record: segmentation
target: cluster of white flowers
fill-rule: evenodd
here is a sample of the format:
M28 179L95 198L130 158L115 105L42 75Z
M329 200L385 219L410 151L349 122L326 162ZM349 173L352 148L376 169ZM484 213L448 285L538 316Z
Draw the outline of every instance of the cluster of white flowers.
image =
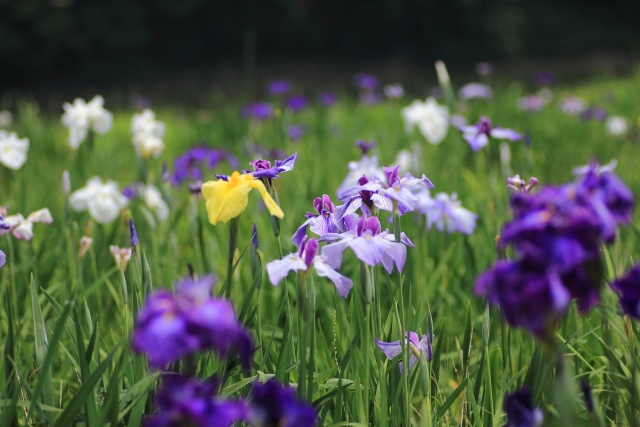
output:
M29 138L24 138L20 139L14 132L9 133L0 129L0 163L9 168L16 170L20 169L27 159L27 154L29 147Z
M149 109L145 109L142 113L134 114L131 123L131 132L133 136L133 143L139 156L146 158L159 156L164 149L164 144L163 140L165 132L165 123L155 120L155 115L153 111Z
M86 186L79 189L72 193L69 198L69 204L71 208L78 212L88 210L90 215L96 222L104 224L109 223L116 219L120 215L120 210L127 206L128 200L120 191L117 183L113 181L107 181L105 184L99 177L95 176L88 181Z
M405 124L405 129L407 133L411 133L416 126L428 142L432 144L439 144L446 136L449 126L449 111L447 107L439 105L434 98L429 98L424 102L415 99L412 104L402 110L402 114Z
M87 136L90 129L97 134L104 134L111 130L113 122L113 117L111 113L103 108L104 100L99 94L93 98L88 104L82 98L76 98L72 104L66 103L63 104L64 113L61 119L63 125L69 129L70 133L68 143L73 150L77 149Z
M5 227L0 227L0 235L6 234L11 232L16 238L29 241L33 238L33 223L39 223L50 224L54 221L48 208L44 208L37 211L30 213L27 218L20 214L6 216L2 222L2 216L0 216L0 222L4 223ZM10 228L5 228L7 226Z

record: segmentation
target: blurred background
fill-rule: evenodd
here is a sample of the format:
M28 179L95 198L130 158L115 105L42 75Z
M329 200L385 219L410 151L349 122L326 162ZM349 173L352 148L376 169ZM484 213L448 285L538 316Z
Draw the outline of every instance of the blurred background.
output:
M379 75L383 80L409 83L414 79L435 79L432 62L442 58L454 73L473 72L473 65L481 60L499 64L495 71L514 78L529 78L542 69L549 69L563 78L579 78L586 75L626 73L640 56L640 2L636 0L567 1L421 0L154 0L0 0L0 90L6 93L30 94L36 96L102 90L154 93L157 98L181 99L201 95L213 87L253 96L272 78L288 78L308 87L321 80L323 85L348 84L354 73L364 71Z

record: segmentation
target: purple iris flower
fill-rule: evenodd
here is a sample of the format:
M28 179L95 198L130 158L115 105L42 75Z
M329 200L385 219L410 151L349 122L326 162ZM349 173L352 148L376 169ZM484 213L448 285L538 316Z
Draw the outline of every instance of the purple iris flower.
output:
M378 104L384 100L383 95L378 92L373 92L365 91L361 93L359 97L362 104L367 105L374 105Z
M374 215L376 209L384 210L389 212L393 212L393 203L391 199L382 193L380 185L376 183L370 183L367 177L363 175L358 181L358 186L348 189L340 195L341 200L346 200L345 204L336 208L336 215L340 218L353 213L360 209L367 215Z
M154 292L147 300L138 314L132 339L134 351L146 354L152 366L161 367L199 350L213 350L221 357L225 358L233 347L237 350L245 367L249 366L253 345L252 339L247 331L238 321L232 304L228 300L213 298L209 295L215 279L211 274L197 280L187 278L178 284L178 292L174 294L163 290Z
M583 113L587 108L586 103L582 100L578 98L570 96L566 96L560 103L561 111L567 114L573 115L577 115Z
M353 84L359 89L367 91L373 91L377 89L379 85L378 78L372 75L360 73L354 76L353 80Z
M551 86L555 84L557 79L554 73L550 71L543 71L539 73L538 73L536 77L536 83L541 86Z
M533 398L530 390L526 387L506 396L504 406L507 417L507 421L505 427L537 427L541 426L544 420L544 415L541 409L537 408L533 405Z
M286 108L290 109L293 112L298 112L302 111L307 108L308 102L305 96L300 94L297 94L290 97L286 100Z
M523 138L521 134L513 130L492 126L490 119L483 116L475 126L463 126L459 128L463 133L463 137L469 144L474 151L477 151L488 144L490 138L503 139L507 139L511 141L517 141Z
M170 181L172 185L177 186L187 180L198 181L203 179L203 168L212 169L216 167L220 161L225 160L231 165L236 167L238 163L236 158L229 153L221 149L216 149L200 146L191 148L182 155L176 158L174 162L174 170L170 177Z
M138 183L134 183L127 186L122 189L122 193L127 199L131 200L136 198L137 196L137 189Z
M306 233L307 228L320 237L330 233L342 233L354 228L358 220L358 216L352 213L344 214L341 218L336 214L334 205L328 195L325 194L321 197L315 198L313 203L316 214L309 212L306 215L307 219L297 230L294 234L291 239L296 246L300 246Z
M135 248L139 245L139 239L138 237L136 228L134 223L133 218L130 218L129 227L130 225L130 240L131 246Z
M278 96L283 95L289 93L292 89L292 85L290 81L286 80L274 80L269 83L267 87L268 93L273 96Z
M338 102L338 97L335 93L331 92L324 92L319 95L318 99L321 105L325 107L330 107L334 105Z
M640 264L637 264L623 277L612 282L611 286L620 296L620 305L624 313L636 319L640 319Z
M489 86L479 83L469 83L461 88L458 94L461 100L477 99L489 99L493 98L493 92Z
M492 74L493 72L493 67L490 63L486 62L481 62L477 64L476 63L475 69L477 74L481 76L487 76Z
M401 236L401 242L396 242L394 235L387 230L382 231L380 223L377 217L368 217L365 213L360 219L355 230L341 234L332 235L327 233L321 240L337 240L336 242L326 245L322 249L322 254L326 262L333 268L338 268L341 264L344 250L348 247L352 249L360 261L372 267L380 263L390 275L395 264L398 271L402 271L406 260L406 246L416 247L403 232Z
M376 145L375 141L356 140L355 142L355 146L361 150L362 155L365 155L376 146Z
M545 102L541 97L535 94L532 94L519 99L517 105L520 110L532 112L539 112L543 109Z
M280 385L275 379L271 379L263 384L255 382L252 390L248 413L248 420L251 426L260 427L312 427L316 425L317 419L317 415L314 409L306 403L301 401L296 398L293 389Z
M2 268L6 263L6 255L1 249L0 251L0 268Z
M507 178L507 184L508 188L516 192L527 193L531 191L535 187L539 184L539 180L535 177L531 177L528 184L517 174L515 176Z
M274 115L274 109L272 105L266 102L255 102L247 105L241 108L240 113L240 117L247 118L251 118L258 121L263 121L272 118Z
M271 180L279 177L280 173L292 171L294 168L297 157L297 152L295 152L291 155L283 160L275 160L275 166L271 167L271 161L260 159L249 162L249 164L253 166L254 171L245 170L246 173L251 173L255 179L262 179L263 183L266 179L271 186Z
M287 127L287 135L293 142L297 142L301 140L303 136L308 132L308 126L303 124L292 124Z
M581 114L581 118L584 120L590 120L603 121L608 117L607 111L600 107L591 107L584 110Z
M409 352L410 356L409 363L409 369L412 369L423 353L427 361L431 361L433 356L432 343L435 335L423 334L421 339L416 332L406 331L405 334L405 345L409 345ZM400 355L402 355L402 345L400 340L392 342L385 342L381 341L376 338L375 341L376 345L382 350L389 360L391 360ZM399 367L401 374L403 371L403 362L399 362Z
M224 400L215 394L219 384L214 380L208 380L203 382L177 374L163 374L162 379L162 386L156 398L159 414L145 417L144 427L172 427L189 426L228 427L237 422L246 421L248 416L247 404L240 400Z
M323 255L317 255L318 247L318 242L314 239L308 239L304 236L300 245L297 253L291 253L280 260L276 260L268 263L266 267L270 282L277 287L281 280L287 276L290 271L299 271L304 272L308 271L310 267L314 268L318 276L327 278L333 282L342 298L346 298L353 285L352 280L340 274L331 267L325 260Z

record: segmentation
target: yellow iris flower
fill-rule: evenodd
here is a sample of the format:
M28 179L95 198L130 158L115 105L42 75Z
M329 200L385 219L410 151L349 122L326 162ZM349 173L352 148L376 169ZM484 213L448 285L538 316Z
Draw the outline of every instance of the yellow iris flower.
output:
M219 221L226 222L240 215L245 209L248 203L248 193L254 188L258 190L263 199L270 214L282 219L284 214L278 205L269 194L264 185L260 180L254 179L253 174L241 174L237 171L232 173L228 180L209 181L203 184L201 188L202 193L206 201L206 206L209 221L214 225Z

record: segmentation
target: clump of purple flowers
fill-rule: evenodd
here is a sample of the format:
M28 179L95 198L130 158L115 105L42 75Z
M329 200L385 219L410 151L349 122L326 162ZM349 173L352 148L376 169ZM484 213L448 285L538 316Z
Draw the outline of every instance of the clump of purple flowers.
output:
M636 264L624 277L619 278L612 283L611 286L620 296L620 305L624 313L640 321L640 264Z
M314 409L307 404L298 400L295 396L294 391L290 388L281 386L274 378L263 384L254 383L252 391L252 398L249 405L248 414L248 419L251 426L262 427L269 427L273 426L284 427L312 427L316 425L317 415Z
M210 170L215 168L221 161L226 160L234 169L238 164L237 159L232 155L224 150L201 146L191 148L174 160L174 171L169 175L169 179L172 185L177 186L186 181L198 181L202 180L203 174L203 170Z
M512 195L511 203L514 219L505 225L500 235L499 250L512 243L516 256L514 260L500 261L489 270L479 277L476 283L476 293L487 297L490 304L499 306L503 315L512 326L522 326L541 338L551 338L554 326L566 310L572 299L576 299L580 311L584 313L598 303L601 280L601 265L600 244L614 241L617 225L630 222L634 203L633 195L623 182L612 172L597 173L598 167L594 164L587 173L575 181L558 187L546 186L536 193L526 192L517 192Z
M249 367L251 355L253 351L253 341L249 333L238 320L233 306L230 301L211 297L211 291L215 280L213 276L209 275L200 279L186 278L179 283L177 293L162 290L154 292L147 300L138 314L132 339L134 350L147 356L152 366L161 367L197 351L213 350L221 357L227 357L232 349L236 349L244 366Z
M529 388L523 388L506 396L504 406L507 417L507 421L505 427L537 427L541 426L544 420L544 415L541 409L534 407L532 394Z

